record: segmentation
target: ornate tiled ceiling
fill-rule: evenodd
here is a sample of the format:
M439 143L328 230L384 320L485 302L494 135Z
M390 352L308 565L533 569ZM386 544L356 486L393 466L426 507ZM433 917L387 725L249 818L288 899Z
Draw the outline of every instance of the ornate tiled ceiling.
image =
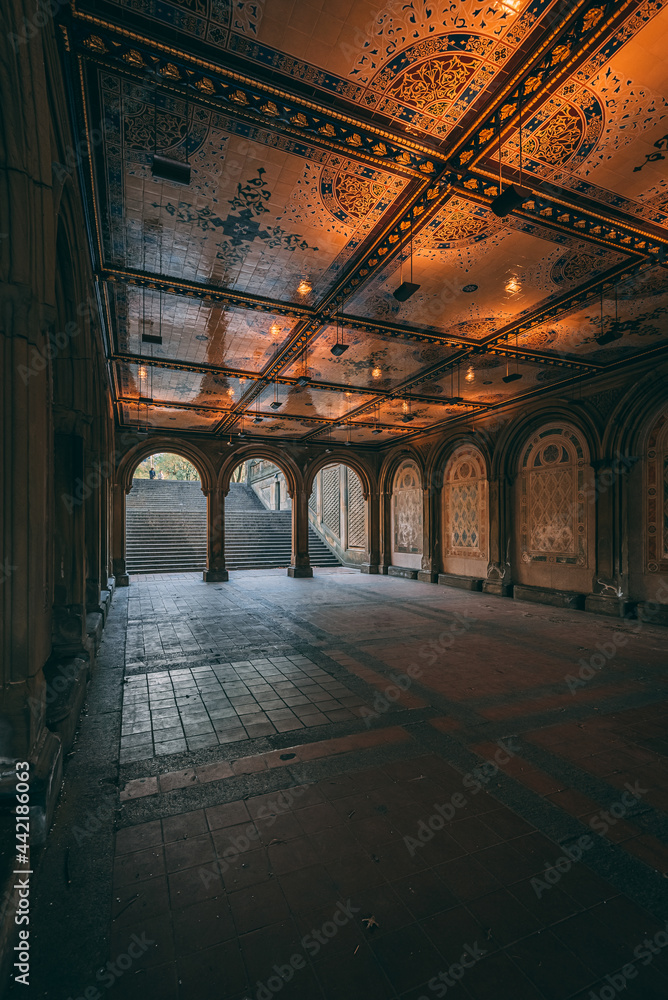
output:
M73 111L89 142L90 162L83 164L91 215L92 251L106 312L111 367L119 422L217 435L345 443L372 447L563 384L564 391L610 367L668 350L668 56L668 4L656 0L611 2L522 0L374 3L333 0L326 6L289 0L76 0L61 25L76 95ZM499 168L503 185L522 182L529 196L514 213L498 219L489 206L499 191ZM153 177L154 153L189 163L191 180L186 186ZM403 304L391 294L403 279L419 283L418 291ZM338 338L347 348L338 358L330 352ZM522 378L504 383L508 371Z

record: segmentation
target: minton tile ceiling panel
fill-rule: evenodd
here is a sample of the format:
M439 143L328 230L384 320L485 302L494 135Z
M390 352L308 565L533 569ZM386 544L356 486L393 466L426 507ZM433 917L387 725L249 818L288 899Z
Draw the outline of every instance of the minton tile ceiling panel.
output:
M150 398L157 402L207 406L221 409L229 409L237 402L252 383L248 380L212 374L201 374L182 370L157 368L146 365L117 362L115 367L120 397L125 398Z
M555 382L572 376L569 370L555 366L534 364L522 361L517 365L513 359L494 354L482 354L469 357L455 370L441 373L434 378L421 383L415 387L415 392L422 395L442 395L447 398L454 394L462 397L466 402L493 404L508 400L542 384ZM523 378L511 383L503 383L503 377L518 370ZM514 337L511 342L514 346Z
M119 408L123 424L127 426L137 426L141 428L156 428L174 431L211 431L220 418L220 414L215 413L205 410L132 404L121 402Z
M330 325L318 337L308 349L308 372L313 379L343 385L367 388L372 391L390 389L429 365L444 361L453 354L453 349L448 345L418 343L400 338L387 337L347 327L343 328L343 342L348 345L348 350L338 358L331 355L331 347L336 341L336 328ZM297 361L284 373L293 378L301 373L301 361Z
M280 384L276 386L270 385L264 389L258 400L253 401L252 408L257 408L262 412L272 412L271 404L276 397L281 404L280 413L287 415L291 414L332 420L340 418L352 410L368 402L373 398L372 394L336 392L314 388L310 386L290 386Z
M456 195L414 238L412 278L421 287L406 303L398 303L391 294L403 280L412 280L408 248L375 277L347 306L348 312L376 320L387 320L476 340L486 337L541 305L545 304L627 259L625 255L514 216L500 219L487 207Z
M345 445L349 441L351 445L371 445L376 446L397 440L402 436L411 432L412 425L388 426L380 425L380 434L373 434L374 427L370 425L366 426L359 422L351 421L343 427L329 427L315 437L316 442L328 444Z
M302 437L317 428L317 422L279 416L263 416L260 423L255 423L253 414L248 410L242 421L240 416L226 432L234 437L240 433L243 423L243 433L247 435L286 439Z
M447 135L481 94L495 82L528 33L556 6L547 0L500 0L483 4L470 0L449 0L375 3L368 0L333 0L325 6L294 0L236 0L235 4L203 0L185 10L176 0L144 0L140 12L157 23L166 21L184 33L185 44L195 41L230 50L286 78L307 82L325 92L344 97L415 132L426 133L440 139ZM136 0L114 0L120 6L137 10Z
M195 298L110 282L109 286L116 331L116 343L120 351L163 359L179 360L193 364L208 364L258 373L270 362L295 325L296 320L268 312L262 312L204 301ZM162 344L147 344L142 341L142 334L162 337Z
M178 280L211 284L278 300L309 304L330 287L366 235L381 220L406 185L406 180L334 153L274 135L161 90L157 95L145 86L98 69L100 110L107 126L98 161L98 213L105 266L153 272ZM191 165L191 183L187 187L152 178L151 167L154 150Z
M668 180L665 173L668 160L668 5L658 0L643 3L610 39L524 122L523 129L524 167L528 173L655 224L668 228ZM503 162L519 167L519 131L508 140L502 151Z
M567 356L580 356L597 363L607 364L668 343L668 269L657 266L620 282L616 289L608 287L603 296L603 326L601 326L601 299L597 296L588 303L519 335L519 346ZM618 338L604 346L599 345L595 338L602 333L615 333Z

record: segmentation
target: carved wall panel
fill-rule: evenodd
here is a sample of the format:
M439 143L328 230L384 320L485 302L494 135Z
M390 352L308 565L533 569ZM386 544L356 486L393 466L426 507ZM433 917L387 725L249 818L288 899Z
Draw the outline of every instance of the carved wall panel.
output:
M648 440L645 458L645 474L646 568L649 573L668 572L668 414L664 413L655 423Z
M453 453L446 467L442 492L443 534L443 557L448 562L454 559L481 560L488 561L488 490L484 458L477 448L467 445L459 448ZM444 568L455 571L459 568L449 564Z
M415 462L407 459L399 467L394 478L392 500L392 520L393 564L420 567L423 548L423 504L421 478L419 470Z

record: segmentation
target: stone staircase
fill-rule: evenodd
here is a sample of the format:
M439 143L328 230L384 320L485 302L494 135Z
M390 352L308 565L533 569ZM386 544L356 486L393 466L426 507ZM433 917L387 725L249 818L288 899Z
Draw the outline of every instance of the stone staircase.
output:
M199 481L153 480L134 479L132 489L126 498L126 565L128 574L199 571L206 569L207 547L207 503ZM291 561L291 511L268 511L252 488L244 483L232 483L225 501L225 551L227 568L231 570L288 567ZM338 566L341 562L313 529L309 526L309 548L311 563L315 567Z
M128 574L197 571L206 569L207 553L207 502L199 481L155 480L134 479L132 489L126 499L126 565Z
M287 567L291 561L291 544L292 514L290 510L278 511L267 510L253 489L245 483L231 483L229 493L225 500L225 557L227 570ZM341 562L313 529L309 526L309 550L311 565L316 567L339 566Z

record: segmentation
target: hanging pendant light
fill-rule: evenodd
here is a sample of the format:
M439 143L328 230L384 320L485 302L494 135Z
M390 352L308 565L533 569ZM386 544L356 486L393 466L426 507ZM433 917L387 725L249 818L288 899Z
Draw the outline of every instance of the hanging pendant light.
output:
M506 376L501 379L505 383L511 383L517 381L523 377L521 373L519 373L519 362L517 353L518 349L518 334L516 331L516 372L509 374L508 369L508 356L507 359L507 369Z
M519 187L511 183L503 192L501 172L502 168L501 147L501 125L499 116L498 130L499 146L498 152L499 158L499 194L491 203L491 209L497 216L503 218L520 207L524 201L530 197L531 192L522 188L523 172L522 143L522 118L521 95L519 95L519 129L520 151L520 182Z
M158 92L156 81L154 99L154 151L152 159L152 174L154 178L167 181L171 183L186 186L190 185L191 173L191 168L188 162L189 112L189 104L186 92L186 138L185 143L186 161L184 162L157 152L157 100Z
M402 281L400 285L393 293L394 298L399 302L403 302L410 298L420 287L421 285L413 282L413 211L411 207L410 220L410 274L411 280L408 282Z
M343 340L343 320L341 315L341 330L339 323L339 312L337 311L335 319L336 337L336 343L331 347L330 351L335 357L339 357L345 353L348 349L349 345L345 344ZM342 303L341 305L341 314L342 312Z
M621 338L623 334L618 327L618 309L617 288L615 285L615 319L607 333L603 332L604 325L603 308L603 288L601 288L600 317L600 330L599 335L594 338L599 345L604 346Z

